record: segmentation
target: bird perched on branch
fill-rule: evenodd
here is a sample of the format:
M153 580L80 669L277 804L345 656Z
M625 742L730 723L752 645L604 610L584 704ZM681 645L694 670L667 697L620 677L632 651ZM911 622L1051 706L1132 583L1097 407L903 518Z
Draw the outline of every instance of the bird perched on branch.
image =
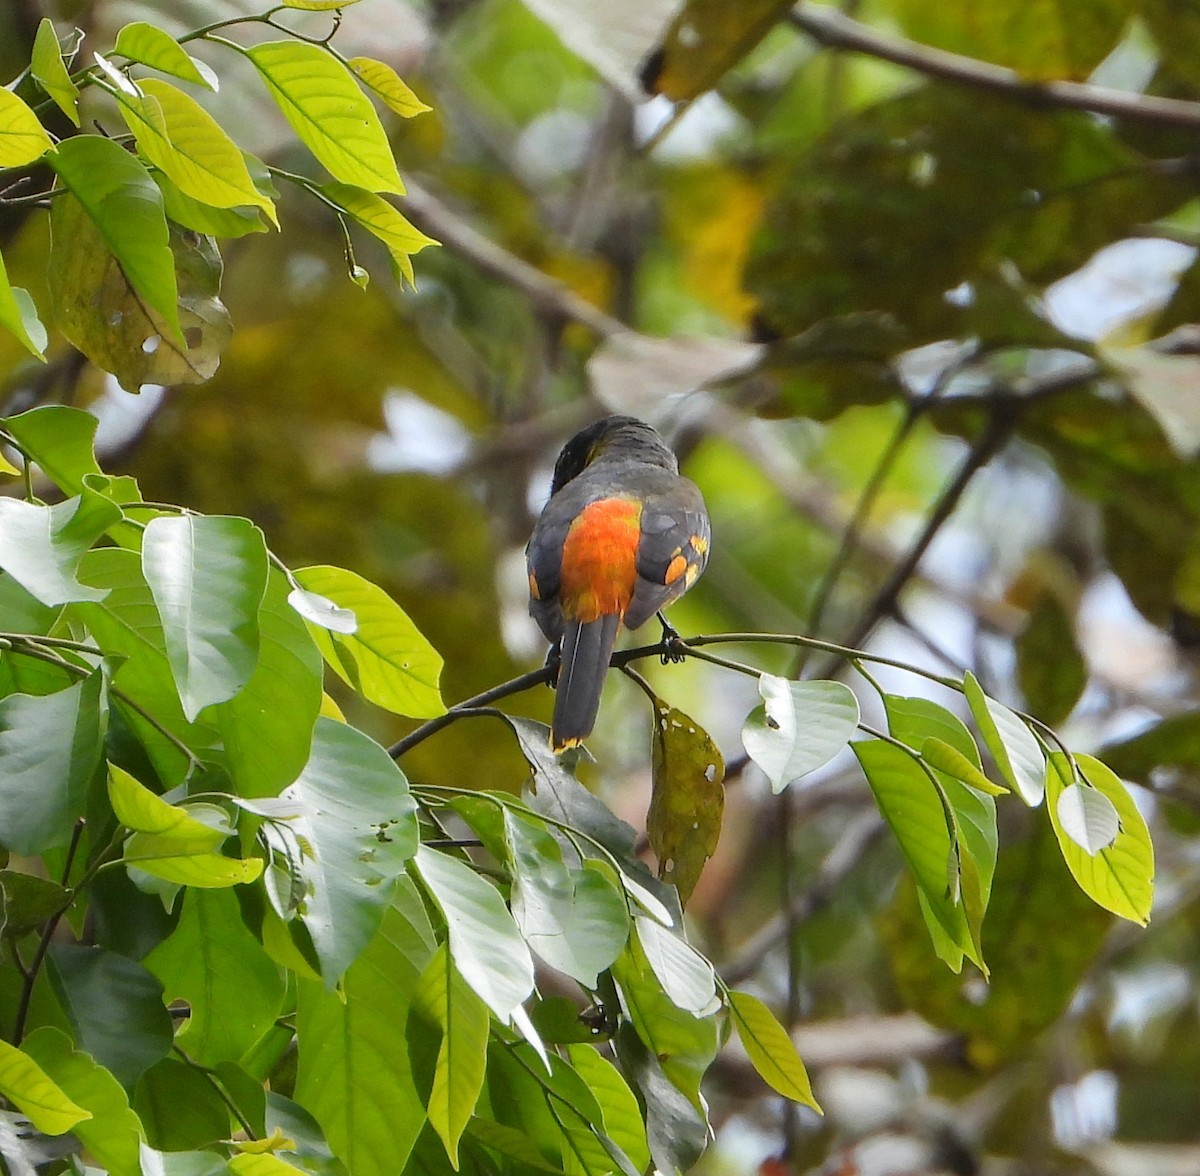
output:
M711 531L703 498L694 484L679 474L676 457L652 427L630 416L607 416L579 432L565 445L556 462L550 496L527 546L531 614L559 654L559 672L550 743L556 752L579 744L593 729L614 644L621 626L634 630L658 613L666 635L673 632L660 612L693 585L707 563Z

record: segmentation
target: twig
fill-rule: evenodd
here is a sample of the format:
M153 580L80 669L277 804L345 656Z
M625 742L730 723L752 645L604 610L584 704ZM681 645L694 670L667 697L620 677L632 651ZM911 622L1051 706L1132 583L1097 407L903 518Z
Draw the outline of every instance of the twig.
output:
M899 598L931 543L957 506L973 478L1006 443L1015 427L1018 413L1018 400L1006 396L995 400L991 417L954 477L936 502L920 534L880 587L844 643L848 646L860 646L880 621L892 613ZM820 677L828 676L823 665L813 676Z
M804 3L791 11L791 23L827 48L849 50L890 62L934 78L996 93L1035 107L1068 108L1137 121L1195 129L1200 127L1200 103L1140 94L1084 83L1064 81L1029 82L1010 68L917 43L904 38L883 35L829 7Z
M521 291L544 313L552 317L581 323L605 338L627 330L623 323L582 298L562 282L549 276L490 240L459 217L433 195L411 181L407 181L406 210L415 224L447 246L464 255L483 272Z

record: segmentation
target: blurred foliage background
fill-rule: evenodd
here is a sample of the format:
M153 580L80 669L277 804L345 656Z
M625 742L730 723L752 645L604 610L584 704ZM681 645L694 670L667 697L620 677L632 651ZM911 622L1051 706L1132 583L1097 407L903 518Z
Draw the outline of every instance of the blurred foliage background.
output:
M1200 8L1164 0L849 1L839 9L763 1L367 0L346 9L336 44L389 61L433 109L388 127L410 191L405 212L444 246L417 256L415 291L394 282L381 245L355 237L355 260L373 279L353 284L338 223L315 202L283 193L283 233L248 234L226 248L223 293L236 329L216 377L200 387L123 392L58 340L44 369L0 336L0 416L52 400L94 409L106 469L135 474L149 497L254 518L289 564L339 563L387 587L446 658L445 697L462 699L538 664L545 649L527 614L522 552L561 441L601 411L633 411L668 431L711 507L715 549L706 577L672 614L684 634L757 630L825 636L954 674L971 668L991 694L1028 710L1132 780L1158 847L1158 897L1149 930L1116 923L1070 883L1042 815L1003 804L1000 865L984 938L993 978L952 974L934 957L898 853L850 756L777 799L741 753L739 725L756 700L749 680L692 662L650 670L658 691L709 729L731 763L723 840L689 908L693 934L726 976L759 992L793 1024L827 1117L780 1105L730 1047L707 1089L719 1133L706 1172L1191 1174L1199 1171L1200 713L1193 651L1200 640L1200 190ZM136 18L178 31L254 7L239 0L10 0L0 7L0 72L16 76L45 14L104 39ZM648 799L650 716L642 693L614 675L594 740L589 783L638 828ZM526 769L501 724L456 724L404 760L414 780L518 790ZM294 171L312 168L253 79L233 79L214 100L239 143ZM11 278L44 302L45 216L0 202L0 237ZM838 663L760 652L746 653L774 672L840 673ZM406 732L400 719L352 710L349 717L387 743ZM879 676L890 690L919 694L929 685L898 670ZM547 718L549 691L514 698L513 710ZM334 15L288 15L323 33Z

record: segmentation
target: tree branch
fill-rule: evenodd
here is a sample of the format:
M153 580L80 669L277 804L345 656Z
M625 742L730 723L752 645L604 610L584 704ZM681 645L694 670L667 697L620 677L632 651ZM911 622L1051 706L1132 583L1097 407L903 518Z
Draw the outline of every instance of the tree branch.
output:
M1057 80L1034 83L1023 78L1013 69L917 43L908 39L883 35L828 6L803 3L790 13L791 23L827 48L855 51L908 68L930 77L999 94L1031 106L1068 108L1130 120L1194 129L1200 128L1200 103L1134 93L1085 83Z

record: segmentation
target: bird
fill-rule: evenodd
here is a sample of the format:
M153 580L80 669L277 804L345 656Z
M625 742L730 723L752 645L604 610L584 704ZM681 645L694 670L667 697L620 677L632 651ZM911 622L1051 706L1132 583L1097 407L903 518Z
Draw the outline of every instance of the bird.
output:
M621 627L634 630L658 614L665 637L675 634L661 612L693 586L708 561L711 535L706 505L697 486L679 473L678 459L653 427L632 416L612 414L584 428L567 442L556 461L549 497L526 548L531 614L552 646L547 663L558 661L558 681L549 743L556 753L579 745L593 730L614 645Z

